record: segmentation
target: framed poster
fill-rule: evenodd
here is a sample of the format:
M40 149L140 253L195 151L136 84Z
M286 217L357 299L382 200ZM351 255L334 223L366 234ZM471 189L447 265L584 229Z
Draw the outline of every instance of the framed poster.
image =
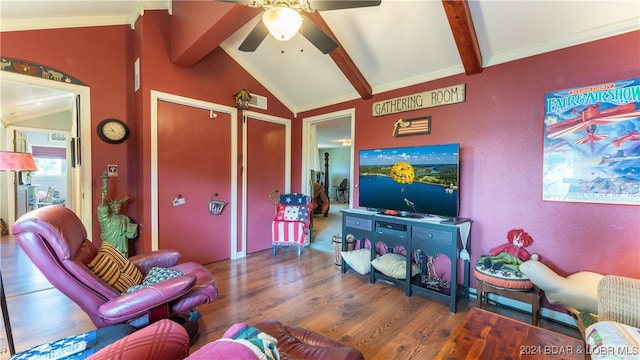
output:
M640 205L640 78L626 80L552 92L545 94L543 176L543 200L557 201Z

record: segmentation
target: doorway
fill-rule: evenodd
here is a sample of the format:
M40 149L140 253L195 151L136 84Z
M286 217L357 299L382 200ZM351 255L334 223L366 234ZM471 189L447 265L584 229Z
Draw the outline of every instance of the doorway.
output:
M323 145L317 140L323 138L322 132L326 131L328 136L324 141L325 144L334 143L336 147L349 148L347 159L347 163L348 173L338 177L337 181L331 180L332 174L325 180L329 182L328 191L330 195L335 195L333 190L345 176L348 179L349 189L348 203L351 204L353 196L352 186L354 154L353 145L355 118L355 108L319 115L303 119L302 140L302 167L301 182L303 189L312 189L313 183L316 179L312 179L312 170L319 171L324 171L323 159L318 155L322 148L332 147L329 145ZM340 124L338 123L346 124L346 128L341 126L339 128L344 130L335 132L334 126L323 126L326 124Z
M313 246L320 250L331 248L331 235L341 228L341 210L353 206L353 172L354 154L353 145L355 118L355 109L344 110L303 119L303 130L302 185L303 189L313 189L317 171L329 173L322 175L327 184L326 188L327 195L330 199L329 216L314 223L314 228L318 223L318 227L314 230ZM347 179L348 189L344 192L346 198L336 199L336 189L344 179ZM325 158L328 158L328 171L325 171ZM323 232L324 228L332 230Z
M22 184L28 189L27 193L28 205L26 210L30 211L46 205L63 205L73 208L75 199L69 196L72 183L68 181L72 163L70 141L71 127L66 131L55 131L36 129L27 129L19 131L28 139L27 152L32 153L39 170L21 175Z
M91 122L90 89L85 86L56 81L10 72L0 71L0 84L3 90L3 102L9 95L11 86L19 86L29 94L44 90L50 93L44 100L49 100L63 98L71 98L72 102L70 126L53 126L54 122L48 121L46 116L40 116L30 119L20 114L4 114L2 121L5 128L2 144L0 150L13 150L10 145L14 143L14 130L18 129L23 130L68 132L69 138L66 147L74 146L74 166L70 166L67 175L66 205L80 217L89 234L92 234L92 198L91 177ZM2 186L2 198L6 200L6 208L0 209L3 218L7 219L9 227L16 219L15 212L8 209L15 209L16 203L15 181L12 174L8 174L6 183ZM37 102L35 97L28 101ZM77 141L81 138L82 142Z

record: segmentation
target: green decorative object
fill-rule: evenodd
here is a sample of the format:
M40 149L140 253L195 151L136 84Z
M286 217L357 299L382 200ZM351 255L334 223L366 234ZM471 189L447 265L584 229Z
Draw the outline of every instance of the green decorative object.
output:
M98 215L98 219L101 229L101 239L107 242L117 249L123 256L128 257L128 239L134 239L138 234L138 225L131 222L130 218L120 212L122 204L129 200L128 195L120 199L107 201L106 198L108 190L108 177L106 172L103 172L102 179L101 200L100 204L97 208Z

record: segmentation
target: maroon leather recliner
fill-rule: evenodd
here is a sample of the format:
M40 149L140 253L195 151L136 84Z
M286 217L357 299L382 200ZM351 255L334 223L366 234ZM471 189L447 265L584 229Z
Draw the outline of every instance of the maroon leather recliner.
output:
M19 245L51 284L77 304L91 319L97 328L116 324L125 323L141 328L156 320L157 314L161 317L173 317L187 313L200 305L215 300L218 294L216 280L202 265L192 262L177 264L181 254L173 250L160 250L130 257L129 260L139 268L144 275L153 267L163 267L179 271L185 274L143 288L124 295L103 281L86 266L95 256L99 249L93 242L88 239L86 229L79 218L69 209L60 205L53 205L34 210L20 217L13 226L12 230Z

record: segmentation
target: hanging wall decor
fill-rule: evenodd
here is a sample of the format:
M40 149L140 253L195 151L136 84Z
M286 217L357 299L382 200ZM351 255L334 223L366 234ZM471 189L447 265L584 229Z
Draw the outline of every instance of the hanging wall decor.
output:
M228 202L224 200L216 199L213 198L218 196L217 192L210 198L208 202L209 206L209 210L210 214L215 215L220 215Z
M86 86L86 84L67 74L50 67L43 64L35 63L20 59L5 57L3 56L0 60L0 71L4 71L41 78L54 81Z
M414 135L427 134L431 134L431 116L427 116L425 117L421 117L409 119L400 119L394 123L393 136L397 137Z
M249 103L252 97L248 90L244 88L243 88L239 90L233 95L235 99L235 107L239 109L246 110L249 108Z
M543 200L577 202L640 205L640 77L626 80L556 91L545 94L543 173Z

